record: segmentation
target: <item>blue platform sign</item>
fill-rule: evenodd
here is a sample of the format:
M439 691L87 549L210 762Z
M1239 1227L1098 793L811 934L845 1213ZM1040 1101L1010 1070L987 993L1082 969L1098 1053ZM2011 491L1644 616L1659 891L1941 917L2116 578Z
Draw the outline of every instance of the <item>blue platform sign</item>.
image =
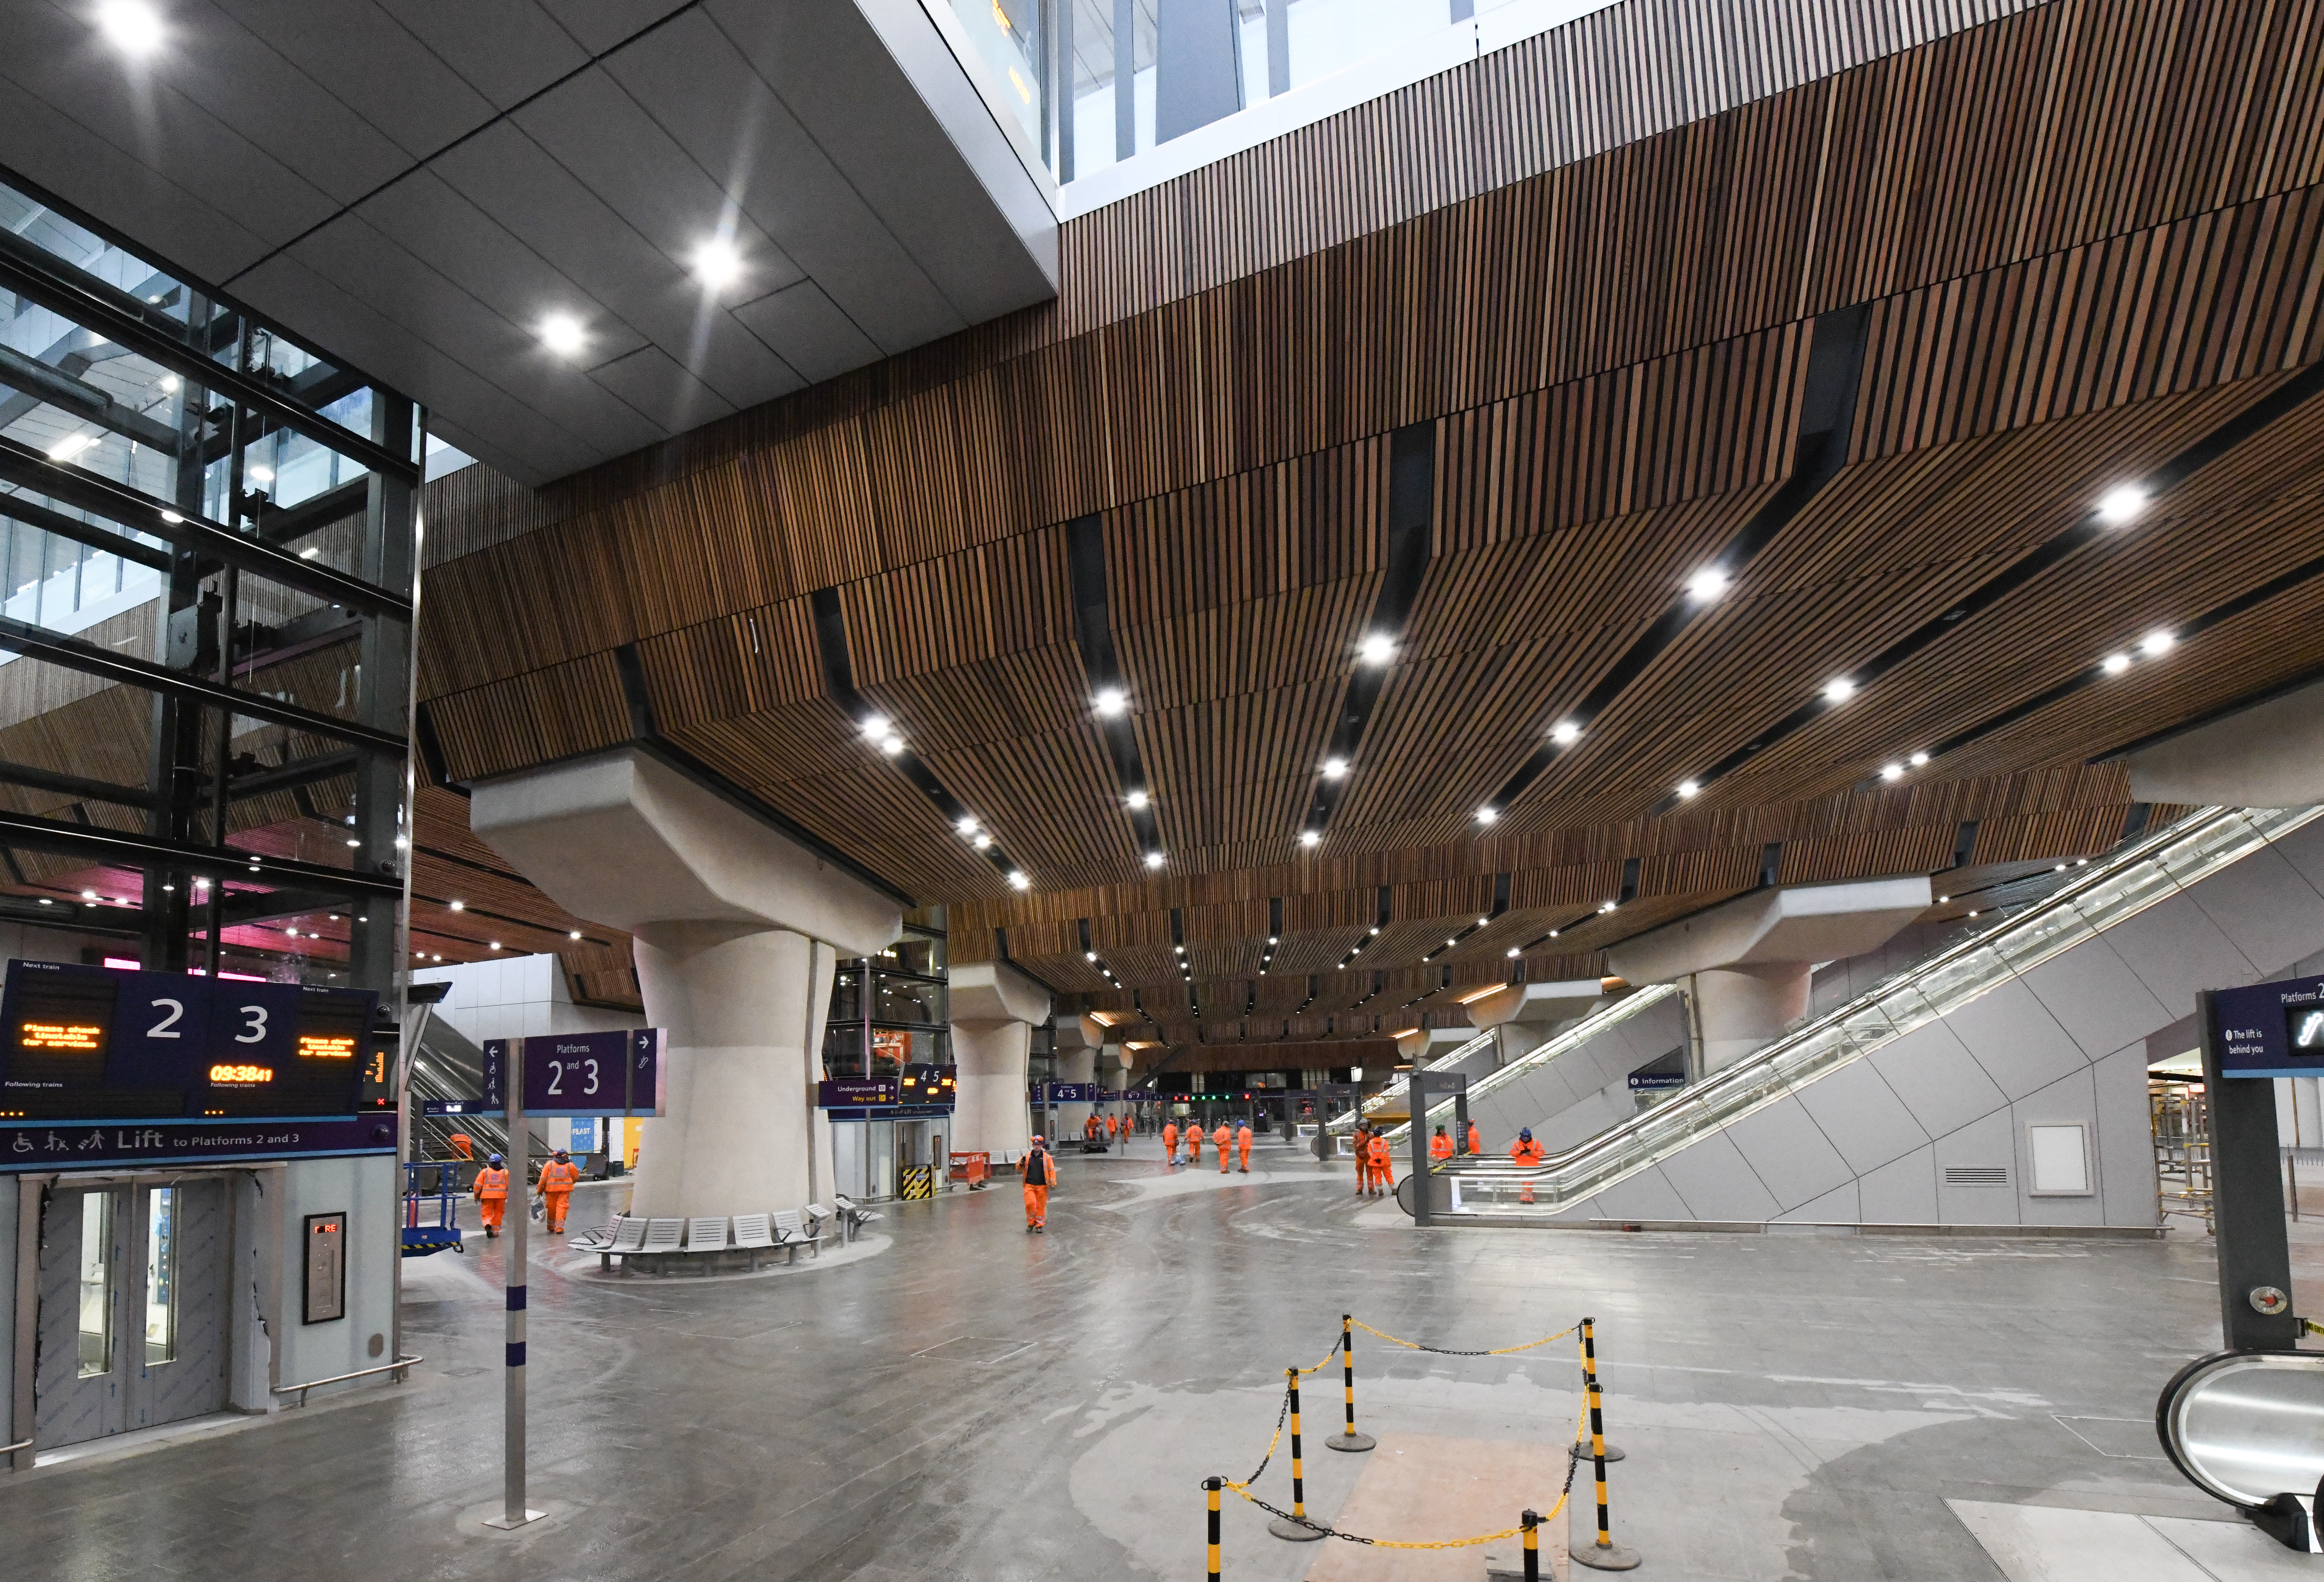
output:
M2223 1077L2324 1076L2324 977L2309 976L2214 992L2211 998L2212 1036L2215 1040Z
M636 1029L569 1034L537 1035L524 1040L524 1110L530 1115L576 1117L659 1116L665 1110L665 1035L660 1029ZM491 1040L484 1044L483 1095L472 1113L504 1111L509 1040Z

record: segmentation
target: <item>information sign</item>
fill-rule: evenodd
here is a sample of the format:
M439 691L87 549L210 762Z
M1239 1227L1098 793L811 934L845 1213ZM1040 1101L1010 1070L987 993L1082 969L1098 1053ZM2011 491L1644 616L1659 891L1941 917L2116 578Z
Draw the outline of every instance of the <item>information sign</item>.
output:
M0 1015L0 1121L338 1116L394 1108L372 1029L375 994L272 983L216 982L202 976L45 962L11 961Z
M1655 1092L1674 1090L1684 1087L1686 1079L1683 1072L1632 1072L1627 1078L1628 1089L1632 1092Z
M632 1029L568 1034L536 1035L525 1040L523 1109L529 1115L576 1117L659 1116L665 1112L664 1032L659 1029ZM490 1040L484 1044L483 1094L469 1113L500 1113L505 1109L509 1040Z
M900 1102L908 1105L929 1106L948 1106L955 1104L957 1088L956 1066L908 1063L902 1069L899 1091Z
M2211 1007L2222 1077L2324 1076L2324 977L2310 976L2212 992Z
M899 1081L891 1078L821 1079L817 1085L817 1106L821 1108L853 1108L899 1104Z

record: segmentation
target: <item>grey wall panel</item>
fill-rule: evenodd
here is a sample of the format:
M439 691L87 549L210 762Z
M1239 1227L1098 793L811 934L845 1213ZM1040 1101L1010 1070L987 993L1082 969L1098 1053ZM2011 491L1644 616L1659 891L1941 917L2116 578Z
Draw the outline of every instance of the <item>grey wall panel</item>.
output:
M2005 1106L1933 1141L1939 1222L1946 1224L2018 1224L2017 1147L2009 1111ZM1998 1169L2004 1172L2001 1184L1993 1186L1948 1185L1946 1170L1954 1168Z
M1749 1221L1771 1218L1782 1207L1725 1133L1714 1133L1660 1165L1664 1175L1688 1209L1684 1217L1709 1220Z
M2114 1225L2135 1225L2152 1222L2157 1212L2157 1180L2149 1106L2146 1051L2143 1042L2107 1057L2092 1069L2098 1128L2094 1140L2105 1223Z
M489 119L496 107L384 8L370 0L214 0L220 6L412 159L423 159Z
M600 54L613 49L687 4L688 0L540 0L544 8L582 47L593 54Z
M1919 1149L1864 1176L1858 1182L1860 1212L1866 1224L1925 1225L1939 1223L1933 1145Z
M2259 852L2213 874L2190 889L2193 899L2246 958L2259 964L2262 974L2273 975L2278 968L2324 948L2324 896L2282 856L2272 850Z
M2177 897L2121 922L2107 931L2104 940L2173 1019L2192 1014L2198 990L2250 981L2269 970L2240 952L2191 897Z
M1831 1191L1776 1217L1779 1220L1805 1224L1855 1224L1862 1222L1861 1194L1857 1180L1851 1179Z
M2036 1089L2086 1064L2090 1056L2061 1025L2057 1013L2023 980L2008 980L1947 1016L1943 1022L2003 1092L2013 1097ZM2128 983L2137 1000L2152 1007L2149 1026L2167 1019L2110 952L2106 958L2114 976ZM2071 974L2057 979L2057 993L2069 1010L2079 1009L2073 992L2085 974ZM2079 958L2084 950L2104 948L2093 942L2070 954ZM2119 1047L2123 1040L2117 1036L2107 1048Z
M1790 1209L1831 1192L1856 1175L1795 1096L1763 1108L1728 1128L1726 1133L1782 1208Z
M2096 1059L2171 1022L2177 1013L2154 996L2103 938L2090 939L2026 973L2021 980L2050 1012L2086 1059ZM2014 1086L1995 1072L2006 1087Z
M1241 106L1237 28L1232 0L1156 0L1155 138L1157 144L1237 112Z
M776 353L806 382L818 382L878 360L882 353L814 281L807 281L733 309L733 316Z
M1591 1217L1624 1220L1682 1220L1699 1217L1658 1167L1645 1170L1601 1193L1593 1201Z
M733 407L657 347L649 346L593 371L593 377L669 433L676 434L732 412Z
M2313 822L2272 843L2273 850L2302 875L2310 885L2324 893L2324 828Z
M1926 1144L1930 1137L1870 1061L1857 1061L1800 1090L1799 1102L1856 1174L1868 1172Z
M1990 1114L2006 1102L2006 1097L1950 1029L1940 1022L1926 1024L1867 1058L1911 1113L1916 1123L1932 1137L1944 1135L1980 1115Z
M534 0L465 0L450 6L438 0L379 0L383 7L457 69L460 75L499 109L505 110L586 63L589 53Z

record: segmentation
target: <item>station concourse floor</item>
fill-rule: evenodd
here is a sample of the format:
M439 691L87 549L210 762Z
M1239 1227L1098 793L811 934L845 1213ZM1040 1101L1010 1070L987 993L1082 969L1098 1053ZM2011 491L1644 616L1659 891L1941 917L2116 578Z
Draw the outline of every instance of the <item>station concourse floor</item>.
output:
M551 1513L514 1535L486 1529L500 1507L503 1241L406 1263L406 1346L427 1358L409 1384L348 1392L250 1427L0 1478L1 1575L26 1580L1197 1578L1204 1573L1200 1478L1248 1476L1268 1445L1282 1401L1282 1369L1326 1355L1343 1310L1388 1334L1460 1350L1499 1348L1598 1318L1609 1438L1628 1452L1609 1468L1616 1536L1645 1556L1641 1577L1861 1581L1867 1577L2114 1582L2324 1575L2324 1561L2273 1549L2160 1460L2153 1402L2172 1371L2218 1343L2213 1268L2202 1244L1434 1229L1353 1198L1348 1170L1263 1139L1252 1175L1165 1170L1152 1138L1123 1156L1064 1160L1048 1231L1024 1231L1014 1180L929 1204L888 1205L872 1243L756 1279L608 1278L538 1236L530 1275L530 1503ZM1580 1399L1571 1342L1509 1357L1398 1351L1359 1331L1360 1426L1382 1438L1370 1455L1339 1455L1319 1442L1338 1425L1337 1361L1304 1386L1310 1513L1425 1522L1460 1503L1450 1484L1550 1469L1561 1476ZM1483 1577L1480 1550L1406 1552L1268 1537L1265 1514L1230 1494L1223 1525L1227 1577ZM604 1218L627 1197L620 1182L578 1193L569 1231ZM1257 1491L1288 1504L1287 1445ZM1546 1511L1557 1479L1545 1474L1530 1502Z

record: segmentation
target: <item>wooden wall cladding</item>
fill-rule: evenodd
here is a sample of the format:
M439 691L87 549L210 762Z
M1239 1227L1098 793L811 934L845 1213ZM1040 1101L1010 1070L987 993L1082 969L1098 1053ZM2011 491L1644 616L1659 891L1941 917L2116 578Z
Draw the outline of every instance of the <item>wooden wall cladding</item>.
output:
M2042 691L2142 627L2263 581L2317 533L2296 423L2125 540L2082 554L1665 819L1649 815L1668 791L2070 523L2111 480L2154 467L2324 356L2317 257L2324 230L2324 5L2084 0L1886 6L1869 32L1856 4L1637 0L1067 225L1062 299L517 501L478 481L446 493L444 542L474 547L431 568L422 680L456 775L488 774L609 745L629 734L609 651L635 641L665 729L793 818L954 914L955 959L1010 952L1065 990L1100 992L1072 923L1085 915L1121 981L1178 994L1169 907L1200 937L1204 1018L1250 998L1267 896L1285 897L1286 932L1269 978L1335 969L1389 884L1415 947L1508 871L1516 910L1435 963L1346 974L1368 1015L1440 984L1508 970L1589 972L1609 939L1756 882L1764 844L1782 841L1784 882L1922 868L1949 859L1960 820L1980 818L1979 860L2102 850L2128 800L2119 773L2071 760L2323 660L2310 621L2271 644L2263 610L2205 634L2202 666L2075 696L1901 786L1866 787L1877 766ZM1481 840L1471 814L1789 475L1813 314L1874 303L1849 464ZM1421 593L1323 849L1294 839L1382 578L1390 431L1435 426L1435 496ZM1171 873L1142 872L1074 639L1065 523L1101 515L1111 624ZM856 683L1038 882L1013 896L825 696L806 595L837 587ZM1590 916L1636 857L1639 899L1608 921ZM1677 48L1713 24L1757 47ZM1554 951L1508 931L1559 926Z

